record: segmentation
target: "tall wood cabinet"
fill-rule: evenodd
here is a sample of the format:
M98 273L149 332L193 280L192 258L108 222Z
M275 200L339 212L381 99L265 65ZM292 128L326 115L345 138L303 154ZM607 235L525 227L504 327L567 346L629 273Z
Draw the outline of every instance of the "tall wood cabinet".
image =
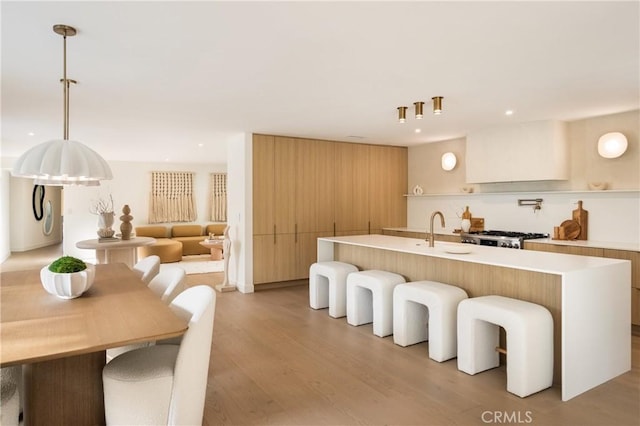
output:
M317 258L317 238L325 236L380 233L383 226L406 226L406 200L403 196L407 189L407 149L403 147L390 147L254 134L253 139L253 264L254 284L270 283L308 278L309 267Z

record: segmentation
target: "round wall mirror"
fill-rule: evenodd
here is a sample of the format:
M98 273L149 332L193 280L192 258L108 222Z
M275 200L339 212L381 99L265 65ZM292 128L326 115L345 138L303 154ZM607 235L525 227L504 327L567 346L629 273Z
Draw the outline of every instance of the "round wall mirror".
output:
M43 232L45 235L49 235L52 233L54 221L52 204L50 200L47 200L44 206L43 217L44 215L43 228Z

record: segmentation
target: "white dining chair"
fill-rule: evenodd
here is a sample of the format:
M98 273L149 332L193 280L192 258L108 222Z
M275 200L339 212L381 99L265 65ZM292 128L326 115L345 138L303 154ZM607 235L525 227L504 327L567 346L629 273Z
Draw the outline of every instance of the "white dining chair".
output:
M171 267L157 274L150 282L148 286L161 300L167 304L171 303L175 297L185 289L185 284L186 272L183 268L177 267Z
M173 267L157 274L151 281L147 287L164 302L168 305L173 301L175 297L185 289L185 280L186 274L185 270L179 267ZM120 354L136 349L146 347L154 344L156 342L142 342L109 349L106 352L106 361L107 363Z
M147 284L149 284L154 277L159 273L160 269L160 257L156 255L152 255L144 258L140 260L133 266L132 270L138 274L141 280Z
M20 408L20 394L19 390L22 372L21 366L12 366L10 367L4 367L0 369L0 425L15 426L19 426Z
M117 357L103 368L103 380L105 407L105 416L107 425L198 425L202 424L210 358L216 298L215 292L210 286L200 285L184 290L169 306L176 314L188 321L188 328L178 344L160 344L127 352Z

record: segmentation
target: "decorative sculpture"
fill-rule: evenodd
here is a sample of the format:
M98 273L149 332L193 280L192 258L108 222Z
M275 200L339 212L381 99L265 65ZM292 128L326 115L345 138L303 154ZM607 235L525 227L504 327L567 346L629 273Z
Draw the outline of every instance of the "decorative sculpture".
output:
M124 205L122 212L125 213L119 217L122 222L120 226L121 234L121 240L130 240L131 236L132 226L131 222L133 218L130 214L131 211L129 205Z

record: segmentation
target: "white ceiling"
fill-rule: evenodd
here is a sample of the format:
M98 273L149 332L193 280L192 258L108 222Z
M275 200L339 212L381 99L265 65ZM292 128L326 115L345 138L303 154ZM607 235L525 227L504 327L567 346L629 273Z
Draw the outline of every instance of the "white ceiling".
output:
M463 136L473 129L506 123L550 119L571 120L639 108L640 44L639 2L176 2L1 2L2 70L2 157L17 157L33 145L62 136L62 38L51 31L54 23L76 26L79 35L68 39L68 77L79 81L71 90L70 136L97 150L108 160L225 163L225 143L229 136L249 132L407 146ZM436 116L429 113L432 96L444 96L444 114ZM426 116L420 122L413 118L412 102L424 100ZM409 105L407 124L398 124L396 106ZM503 114L508 108L516 112L510 118Z

